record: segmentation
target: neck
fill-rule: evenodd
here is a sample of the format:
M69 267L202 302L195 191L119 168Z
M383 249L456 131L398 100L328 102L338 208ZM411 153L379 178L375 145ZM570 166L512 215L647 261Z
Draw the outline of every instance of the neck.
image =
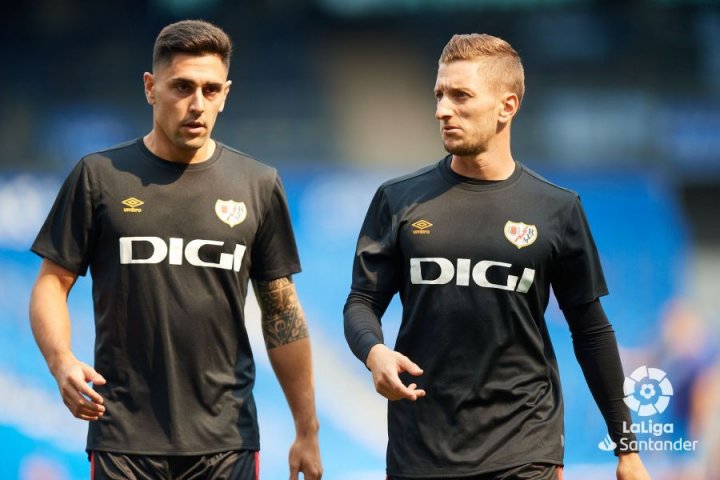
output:
M453 171L462 176L474 179L490 181L500 181L509 178L513 173L515 169L515 163L509 150L501 154L490 152L485 152L472 156L463 156L453 155L450 166Z
M167 161L187 164L204 162L212 156L215 150L216 144L214 140L208 139L199 149L182 149L177 147L169 141L164 141L155 129L154 129L143 138L144 144L153 154Z

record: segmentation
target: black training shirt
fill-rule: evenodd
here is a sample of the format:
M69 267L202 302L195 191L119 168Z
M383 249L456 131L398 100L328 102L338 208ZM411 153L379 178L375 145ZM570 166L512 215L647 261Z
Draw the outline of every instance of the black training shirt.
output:
M463 476L493 471L531 462L562 464L564 447L563 408L557 364L544 318L551 286L562 308L586 304L607 293L598 255L577 194L552 184L518 163L510 178L497 182L478 182L462 177L451 171L449 156L437 164L383 184L373 198L359 237L353 272L351 297L368 300L376 312L382 312L394 293L399 292L403 307L403 316L395 348L424 369L422 377L403 376L404 383L416 382L428 395L414 402L405 401L389 402L388 475L422 477ZM376 332L369 328L353 333L357 340L355 352L364 361Z
M65 182L31 250L82 276L89 267L93 278L93 296L96 327L95 368L108 382L94 388L105 398L106 415L89 424L87 449L140 454L201 454L230 450L259 448L256 410L252 392L256 371L244 322L244 306L249 279L271 280L298 272L300 267L284 193L277 171L219 143L212 157L205 162L186 165L166 161L152 154L140 139L81 159Z

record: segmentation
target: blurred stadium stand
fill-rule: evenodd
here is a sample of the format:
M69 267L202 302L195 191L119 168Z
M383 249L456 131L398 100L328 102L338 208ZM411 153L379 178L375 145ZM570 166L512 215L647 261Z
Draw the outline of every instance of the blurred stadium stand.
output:
M507 38L520 53L526 66L527 94L514 127L514 156L545 176L580 193L598 244L612 294L603 300L620 342L627 375L643 363L667 370L676 391L669 409L654 420L675 424L684 437L700 440L701 450L691 454L643 453L655 479L718 480L720 375L718 369L720 238L720 7L713 1L667 0L259 0L247 2L176 0L97 2L38 0L5 10L0 18L0 198L0 449L0 479L74 480L89 477L84 453L84 425L67 414L31 334L27 319L27 302L39 261L27 250L64 176L82 155L146 133L152 124L142 91L142 73L150 69L152 41L162 26L179 18L205 18L223 26L234 39L236 50L231 67L232 93L216 129L217 138L279 168L285 180L304 267L296 282L312 328L325 470L328 480L384 479L384 402L374 393L367 370L351 356L343 338L341 310L347 293L355 238L370 198L382 180L435 161L443 155L435 121L433 87L438 55L452 33L483 31ZM597 448L606 432L573 356L568 330L555 305L550 305L548 320L560 363L566 397L567 478L611 479L614 456ZM256 308L250 305L249 326L255 340L259 375L256 391L260 411L263 480L287 479L286 457L293 425L258 338ZM74 349L80 358L91 360L94 333L88 279L80 281L71 295ZM399 306L393 303L386 316L386 338L392 343L398 326ZM685 340L686 332L703 332Z

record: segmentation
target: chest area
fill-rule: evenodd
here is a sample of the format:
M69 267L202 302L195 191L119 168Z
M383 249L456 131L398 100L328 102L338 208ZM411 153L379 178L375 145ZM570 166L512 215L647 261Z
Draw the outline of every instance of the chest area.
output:
M261 221L264 210L262 195L250 182L234 181L209 175L192 175L165 182L151 181L135 175L121 175L104 181L95 200L94 219L102 243L119 255L121 263L152 263L177 265L190 264L237 270L246 249L250 248Z
M542 270L550 264L557 255L561 239L563 226L559 223L557 214L550 209L536 208L527 202L511 202L500 196L456 195L413 204L401 212L397 219L397 241L410 277L421 283L432 281L465 285L473 283L484 284L507 284L509 278L516 278L518 283L533 271Z

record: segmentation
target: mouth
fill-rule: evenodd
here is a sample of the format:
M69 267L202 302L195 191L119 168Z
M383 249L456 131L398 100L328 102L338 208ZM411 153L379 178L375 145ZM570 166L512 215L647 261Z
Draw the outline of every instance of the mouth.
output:
M440 130L444 133L457 133L461 131L459 127L451 125L443 125Z
M206 126L203 122L197 121L188 121L190 122L185 122L182 124L182 128L186 129L189 131L193 133L199 133L206 128Z

